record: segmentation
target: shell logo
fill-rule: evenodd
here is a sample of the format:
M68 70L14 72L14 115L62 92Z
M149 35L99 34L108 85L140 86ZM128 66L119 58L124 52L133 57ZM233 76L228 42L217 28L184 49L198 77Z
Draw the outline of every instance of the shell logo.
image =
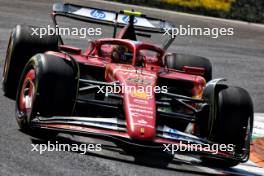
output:
M131 93L132 96L137 98L144 99L148 99L149 97L149 96L146 92L134 91Z

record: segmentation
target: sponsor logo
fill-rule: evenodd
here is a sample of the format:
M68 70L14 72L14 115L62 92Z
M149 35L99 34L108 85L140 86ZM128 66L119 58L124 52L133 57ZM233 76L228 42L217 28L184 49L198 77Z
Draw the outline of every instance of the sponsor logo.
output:
M153 114L153 112L148 110L144 110L140 109L130 108L129 110L134 112L143 113L151 115Z
M145 133L145 129L144 128L140 128L140 133L143 134Z
M123 16L122 19L123 22L128 23L129 21L129 16ZM136 17L134 17L134 19L133 23L137 23L137 21L138 21Z
M103 19L107 16L106 15L103 11L97 10L92 10L90 14L92 15L90 16L92 16L99 19Z
M149 85L153 82L152 81L139 78L129 78L128 77L127 82L132 83L144 85Z
M149 96L146 92L142 92L135 90L137 91L133 91L131 94L133 98L134 97L142 99L148 99L149 97Z
M146 124L147 122L143 119L139 120L138 119L138 123L142 124Z
M138 104L145 105L149 104L148 103L148 101L139 99L133 99L134 102Z
M152 108L147 106L143 106L134 104L130 104L129 107L132 108L136 108L146 110L152 110Z

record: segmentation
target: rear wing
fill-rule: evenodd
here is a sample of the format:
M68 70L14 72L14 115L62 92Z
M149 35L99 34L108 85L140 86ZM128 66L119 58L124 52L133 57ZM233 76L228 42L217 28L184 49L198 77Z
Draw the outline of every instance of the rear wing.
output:
M129 16L121 12L118 12L90 7L86 7L73 4L69 4L55 3L53 6L53 12L54 16L58 15L67 16L72 18L76 18L84 21L96 23L121 27L126 25L129 21ZM173 28L173 25L163 20L149 17L146 16L141 14L138 14L134 19L134 24L135 30L143 31L148 32L154 32L163 33L165 32L164 28Z

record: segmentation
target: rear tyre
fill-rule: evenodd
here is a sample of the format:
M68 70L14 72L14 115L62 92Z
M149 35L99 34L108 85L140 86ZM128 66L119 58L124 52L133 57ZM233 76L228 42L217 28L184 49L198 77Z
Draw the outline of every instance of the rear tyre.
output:
M167 67L170 68L179 70L183 70L183 67L186 66L204 68L205 70L205 72L203 76L205 78L206 82L210 81L212 78L212 65L210 61L206 58L198 56L189 55L185 54L171 53L167 55L166 54Z
M16 94L17 88L19 84L20 77L25 66L28 61L31 57L37 53L41 53L50 50L57 50L58 44L58 36L52 36L46 35L41 38L36 35L32 35L32 28L37 28L33 26L17 25L11 33L7 49L5 63L3 71L2 80L2 86L4 93L4 95L12 99L16 99Z
M211 140L219 144L233 145L234 152L238 155L240 155L243 160L248 159L249 155L249 149L253 126L253 104L250 96L248 92L242 88L236 87L228 87L228 88L221 90L218 95L218 107L216 119L213 125L212 134ZM228 160L219 160L215 159L203 158L204 163L211 165L225 167L231 167L239 164L239 161Z
M70 116L73 110L76 96L76 88L75 77L73 67L70 61L61 58L57 58L54 56L39 54L31 58L27 64L23 72L20 83L18 88L16 102L16 118L19 126L22 130L27 131L31 131L31 120L38 116L55 116L61 115Z

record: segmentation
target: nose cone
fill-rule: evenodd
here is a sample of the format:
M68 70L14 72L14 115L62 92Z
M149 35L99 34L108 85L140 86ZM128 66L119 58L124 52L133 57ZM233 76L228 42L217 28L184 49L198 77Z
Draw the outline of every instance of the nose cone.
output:
M156 134L156 127L155 129L156 121L156 110L155 99L153 95L147 98L144 98L134 97L130 94L126 94L125 96L124 94L124 105L127 122L127 127L128 133L130 137L138 140L152 140L155 138Z
M154 140L156 133L156 127L155 129L156 121L156 104L154 91L154 87L156 84L157 78L156 73L149 72L145 71L140 71L136 69L131 65L127 65L109 64L106 68L106 79L110 81L114 81L118 80L122 85L123 105L127 124L127 128L128 134L131 138L139 140Z
M131 138L139 140L152 140L154 139L156 134L155 129L153 126L150 125L146 126L148 125L134 124L133 123L129 125L128 129L128 133Z

